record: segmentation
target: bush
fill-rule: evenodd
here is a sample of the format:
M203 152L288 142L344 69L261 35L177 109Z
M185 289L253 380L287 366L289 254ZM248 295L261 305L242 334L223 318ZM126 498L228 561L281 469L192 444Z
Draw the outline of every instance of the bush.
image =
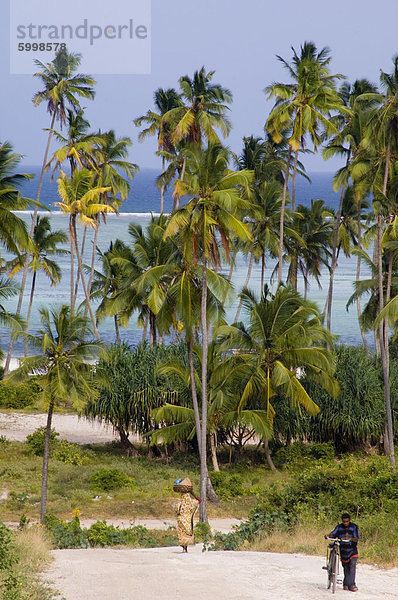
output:
M46 427L42 426L35 430L32 434L28 435L25 442L29 449L35 454L39 456L43 455L44 451ZM58 440L59 434L52 428L50 436L50 454L58 444Z
M335 453L334 444L331 442L309 444L305 444L302 442L296 442L288 446L283 446L276 451L274 458L277 465L283 467L288 467L293 464L297 463L301 465L305 462L314 462L314 460L329 460L334 458Z
M46 516L46 526L52 537L55 546L62 549L67 548L106 547L118 545L126 545L136 547L148 547L171 546L178 545L178 540L176 535L169 531L157 531L151 532L142 526L135 526L124 529L120 529L112 525L108 525L105 521L98 521L89 528L82 528L77 514L69 523L52 515Z
M69 523L52 515L47 515L45 521L45 525L51 535L55 546L60 549L71 548L88 548L89 544L87 537L81 527L79 518L76 515Z
M90 483L92 488L103 491L108 492L114 489L125 487L132 487L136 484L134 480L121 470L116 469L103 468L93 473L90 479Z
M79 466L88 463L88 458L83 454L78 446L70 443L65 440L62 440L59 445L55 454L55 459L65 463Z
M17 385L4 381L0 381L0 407L17 409L21 409L36 403L39 398L41 389L40 388L35 381L30 381L26 383L22 383Z
M281 484L272 484L261 502L249 515L248 521L243 523L230 534L217 534L210 549L238 549L246 540L252 541L258 536L267 535L275 529L295 528L303 515L310 513L314 519L325 518L330 522L338 521L342 512L347 511L365 521L372 522L371 516L376 522L382 512L390 517L391 522L398 522L398 475L394 475L386 457L374 457L364 465L354 457L348 457L339 463L321 463L301 471L293 481ZM367 553L371 557L371 550Z
M230 474L224 471L213 471L209 473L212 484L217 495L222 499L226 499L244 495L245 493L242 476L239 474Z

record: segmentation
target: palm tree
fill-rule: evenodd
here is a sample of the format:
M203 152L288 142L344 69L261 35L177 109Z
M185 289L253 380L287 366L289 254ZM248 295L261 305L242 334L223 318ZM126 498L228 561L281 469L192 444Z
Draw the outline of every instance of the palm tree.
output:
M42 217L38 216L33 235L33 239L34 249L29 264L29 269L33 273L25 331L28 333L36 282L37 275L39 271L44 272L50 280L51 285L54 286L61 280L61 271L59 265L50 257L68 254L67 250L59 248L59 244L67 243L68 235L62 230L51 231L50 217ZM13 261L14 265L8 277L12 277L22 269L24 262L20 260ZM26 336L25 341L25 357L27 356L28 350L28 339Z
M91 269L87 286L89 295L90 293L94 271L100 221L100 215L106 221L106 212L117 212L122 204L128 197L130 190L130 185L128 180L132 180L139 169L137 165L128 160L128 149L132 143L130 137L123 137L117 138L114 131L111 130L103 134L97 134L97 141L91 157L90 164L96 175L95 180L96 185L103 187L109 187L109 190L104 193L101 199L104 204L108 204L112 207L112 211L100 211L96 217L96 225L94 235L91 264ZM87 307L85 313L87 317Z
M48 405L48 409L43 462L41 496L40 521L44 524L46 513L49 454L52 417L55 406L68 402L72 403L76 410L81 410L88 399L96 397L97 393L94 383L94 376L95 372L90 362L98 355L99 349L98 343L94 341L88 341L87 337L91 332L89 324L80 313L73 313L67 305L59 308L42 308L40 311L42 327L34 336L30 335L30 343L40 351L37 355L22 359L22 365L10 374L9 378L14 381L27 380L32 374L36 376L43 390L43 394Z
M338 132L331 119L331 111L349 111L343 104L335 88L335 80L342 77L341 75L331 75L328 66L331 60L329 48L324 48L318 52L316 46L311 42L304 42L299 55L292 46L293 56L291 64L281 57L277 57L287 70L293 81L289 84L275 83L266 88L267 99L275 98L276 102L267 120L265 128L277 143L283 139L284 132L288 131L289 151L283 193L280 220L278 283L282 282L284 212L287 194L287 188L291 159L291 152L294 152L292 201L292 209L295 210L295 182L297 169L298 153L305 148L305 139L309 135L315 151L321 141L321 128L325 131L327 135Z
M81 55L70 53L66 50L60 50L50 63L45 64L38 60L34 62L41 70L34 74L43 83L43 89L35 94L33 98L34 105L38 106L43 102L47 102L47 110L51 116L51 121L41 171L33 216L30 233L32 238L37 218L37 213L41 192L55 121L59 121L61 128L66 122L66 108L68 104L75 110L81 109L78 98L93 99L95 94L92 86L96 83L93 78L76 72L81 62ZM29 252L26 256L16 313L20 315L29 266ZM12 336L4 368L5 375L8 371L15 338Z
M17 173L14 172L23 157L13 152L12 145L8 142L4 142L0 144L0 242L8 251L20 255L20 250L27 249L31 244L25 222L15 214L15 211L21 210L27 207L31 201L25 198L21 197L18 187L25 181L32 179L33 175Z
M303 205L297 205L297 211L292 216L290 231L285 227L286 260L290 261L287 279L294 289L297 290L298 278L298 271L302 274L304 282L304 297L307 298L309 281L309 276L313 276L321 288L320 279L322 266L328 266L330 257L330 237L332 229L331 218L334 213L324 205L324 201L319 199L311 202L310 208Z
M144 124L149 125L141 131L138 138L141 143L147 136L157 135L158 141L158 150L161 154L162 160L162 176L165 172L166 154L175 155L175 148L171 138L171 130L170 126L163 118L166 113L175 108L181 106L180 96L174 88L166 89L158 88L154 94L154 102L157 112L149 110L146 114L134 120L134 124L139 128ZM161 197L160 212L162 215L164 206L164 196L166 184L163 179L161 182Z
M272 398L281 392L289 398L294 408L302 405L309 414L315 415L319 410L315 402L311 399L300 381L299 371L303 369L307 377L315 379L333 394L337 392L337 384L333 377L335 366L335 361L332 353L319 344L331 340L330 333L321 325L321 316L315 304L304 299L293 289L280 286L273 296L266 285L260 299L247 289L242 291L244 307L250 318L249 326L245 327L242 323L231 326L219 327L219 337L221 341L220 351L234 350L235 369L230 368L231 376L245 382L240 401L240 408L246 407L247 402L261 398L271 424L274 414ZM266 452L270 467L274 467L266 445Z
M120 292L123 273L123 269L112 260L115 258L128 258L130 254L129 248L120 240L116 238L115 242L110 242L109 248L104 253L97 247L97 253L100 259L102 268L102 272L95 270L92 283L90 299L101 299L96 312L97 321L100 322L109 315L112 310L112 299ZM125 322L123 310L118 313L113 314L117 344L121 344L119 325Z
M54 161L53 174L58 168L62 167L65 161L69 162L71 174L79 167L89 166L94 144L101 142L101 138L95 134L88 132L90 125L88 121L84 118L84 111L81 109L76 112L67 108L67 122L68 130L66 136L59 132L53 130L53 134L62 145L58 150L56 150L46 166L48 169Z
M76 298L74 291L74 253L76 253L78 264L78 269L84 290L86 305L91 317L93 328L98 340L100 339L93 312L91 306L89 295L82 268L82 263L77 236L76 221L77 219L86 226L97 227L97 222L96 217L99 213L114 212L114 208L107 204L98 203L98 199L103 194L109 191L110 187L96 187L94 184L94 174L87 169L83 169L77 170L69 178L62 170L58 181L58 190L61 200L55 203L61 210L64 214L69 214L69 230L71 261L71 310L74 310Z
M207 467L206 461L207 427L207 356L209 340L208 332L207 301L207 281L208 261L216 269L221 266L219 248L218 233L228 261L230 256L229 249L229 241L233 235L241 239L251 240L251 235L245 224L235 215L244 208L249 209L250 204L242 198L242 192L249 195L253 175L251 171L242 171L236 172L228 170L229 151L217 144L204 149L198 145L186 150L187 170L185 180L179 182L181 194L192 198L187 204L171 215L164 234L165 238L181 232L183 253L186 261L195 264L200 260L202 265L201 316L202 350L202 420L201 443L201 495L202 499L200 520L207 520L206 507Z
M16 333L22 329L25 324L23 320L20 316L8 311L4 303L9 301L19 293L19 287L12 283L8 278L0 277L0 324L10 329ZM4 353L0 347L0 359L4 358Z
M372 94L376 93L376 87L367 80L356 80L352 86L346 82L341 86L339 94L345 106L351 110L351 114L340 113L336 116L335 121L340 130L338 134L332 137L323 150L323 157L327 159L337 155L345 158L345 165L335 174L333 185L335 191L341 189L339 205L336 215L335 227L333 239L332 256L330 271L329 289L325 308L327 327L331 331L331 319L334 277L337 264L337 252L339 231L344 199L350 176L356 182L352 175L352 168L355 160L358 155L363 136L363 130L366 123L368 110L374 105L374 100L364 102L364 94ZM363 186L357 185L355 189L355 197L358 204L358 229L361 234L361 221L359 215L361 215L361 197L364 193ZM361 235L359 236L358 244L361 245ZM357 101L358 97L363 99Z
M231 383L231 357L224 357L219 353L216 341L217 337L217 329L215 329L212 342L209 346L208 365L209 394L208 427L212 461L214 471L220 471L216 451L216 440L217 432L224 431L232 431L238 427L242 427L248 434L269 437L272 431L265 411L260 409L238 410L240 397L236 379ZM161 423L162 427L153 431L151 435L151 443L168 443L179 440L191 440L195 434L199 437L196 426L195 410L191 408L190 403L179 401L175 403L165 403L162 407L155 410L153 415L156 423ZM175 381L178 394L183 398L189 397L190 379L189 369L180 355L177 359L162 361L158 369L159 374ZM200 374L202 348L195 343L194 348L195 360L194 375L201 397Z
M231 126L226 114L228 109L227 104L232 103L232 95L230 91L218 84L211 84L215 71L206 72L203 66L199 71L195 71L192 80L187 74L179 79L181 93L180 97L182 105L171 109L163 116L164 122L169 124L172 129L171 139L174 145L183 140L188 143L201 145L204 138L210 143L220 143L215 128L220 129L224 137L228 135Z

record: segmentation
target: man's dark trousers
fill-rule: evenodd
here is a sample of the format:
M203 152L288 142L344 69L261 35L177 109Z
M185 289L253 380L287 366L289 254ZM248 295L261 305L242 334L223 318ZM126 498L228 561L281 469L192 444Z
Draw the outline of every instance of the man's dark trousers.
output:
M352 557L349 562L343 562L344 576L343 586L347 586L350 588L355 586L356 567L357 563L357 557Z

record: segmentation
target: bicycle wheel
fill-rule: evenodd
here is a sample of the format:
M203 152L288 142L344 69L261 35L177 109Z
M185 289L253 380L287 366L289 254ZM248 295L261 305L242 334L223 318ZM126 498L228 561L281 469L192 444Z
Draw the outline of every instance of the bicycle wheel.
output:
M339 559L337 552L334 553L334 554L332 566L332 579L331 583L332 587L332 592L334 595L336 588L337 579L338 567L338 557Z
M330 551L327 566L327 572L328 578L327 585L327 589L330 589L332 584L333 576L333 567L335 560L336 552L334 548L333 547Z

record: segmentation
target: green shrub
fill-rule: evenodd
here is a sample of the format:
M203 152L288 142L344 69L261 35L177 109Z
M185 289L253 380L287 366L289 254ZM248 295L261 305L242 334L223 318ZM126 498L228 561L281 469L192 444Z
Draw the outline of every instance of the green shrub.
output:
M4 448L10 445L10 440L8 440L6 436L2 435L0 435L0 447Z
M194 530L194 537L196 542L202 542L207 539L208 539L211 533L211 529L209 524L204 522L199 522L195 523Z
M47 514L45 521L45 525L51 535L55 546L60 549L71 548L85 548L89 547L89 543L85 534L81 527L79 518L76 516L69 522L67 522L54 516L55 515Z
M106 547L118 545L126 545L136 547L145 547L174 546L178 544L178 538L171 530L151 532L142 526L135 526L124 529L120 529L112 525L108 525L105 521L98 521L89 528L81 528L79 516L75 516L69 523L52 515L47 515L45 524L51 535L55 546L60 549L69 548Z
M36 429L32 434L28 435L25 442L29 449L35 454L39 456L43 455L45 442L46 427L43 426ZM59 434L52 428L50 436L50 453L58 444L58 440Z
M136 484L134 480L121 470L117 469L103 468L93 473L90 479L91 488L108 492L114 489L125 487L132 487Z
M335 451L333 442L325 442L321 443L305 444L302 442L295 442L293 444L279 448L276 452L274 457L276 465L283 467L288 467L291 465L296 463L301 464L305 461L310 463L320 459L327 460L334 459Z
M352 456L346 458L339 463L323 463L310 466L300 472L293 481L270 485L261 502L249 515L248 521L243 523L230 534L217 534L211 548L237 549L245 540L252 541L258 536L268 535L275 528L281 529L294 527L299 523L302 516L310 512L314 519L326 517L329 522L339 521L341 513L347 511L362 520L368 519L369 525L376 522L381 512L390 515L393 522L398 522L398 475L394 475L386 457L374 457L364 464ZM369 517L374 517L374 521Z
M79 466L88 463L88 458L82 453L80 448L76 445L70 443L63 439L58 446L55 455L55 459L65 463Z
M4 381L0 381L0 407L17 409L21 409L33 404L35 404L39 397L40 392L40 388L35 381L23 383L17 385Z
M226 499L234 497L245 495L245 490L243 486L243 480L241 475L236 473L232 475L224 471L213 471L209 473L215 492L222 499Z

